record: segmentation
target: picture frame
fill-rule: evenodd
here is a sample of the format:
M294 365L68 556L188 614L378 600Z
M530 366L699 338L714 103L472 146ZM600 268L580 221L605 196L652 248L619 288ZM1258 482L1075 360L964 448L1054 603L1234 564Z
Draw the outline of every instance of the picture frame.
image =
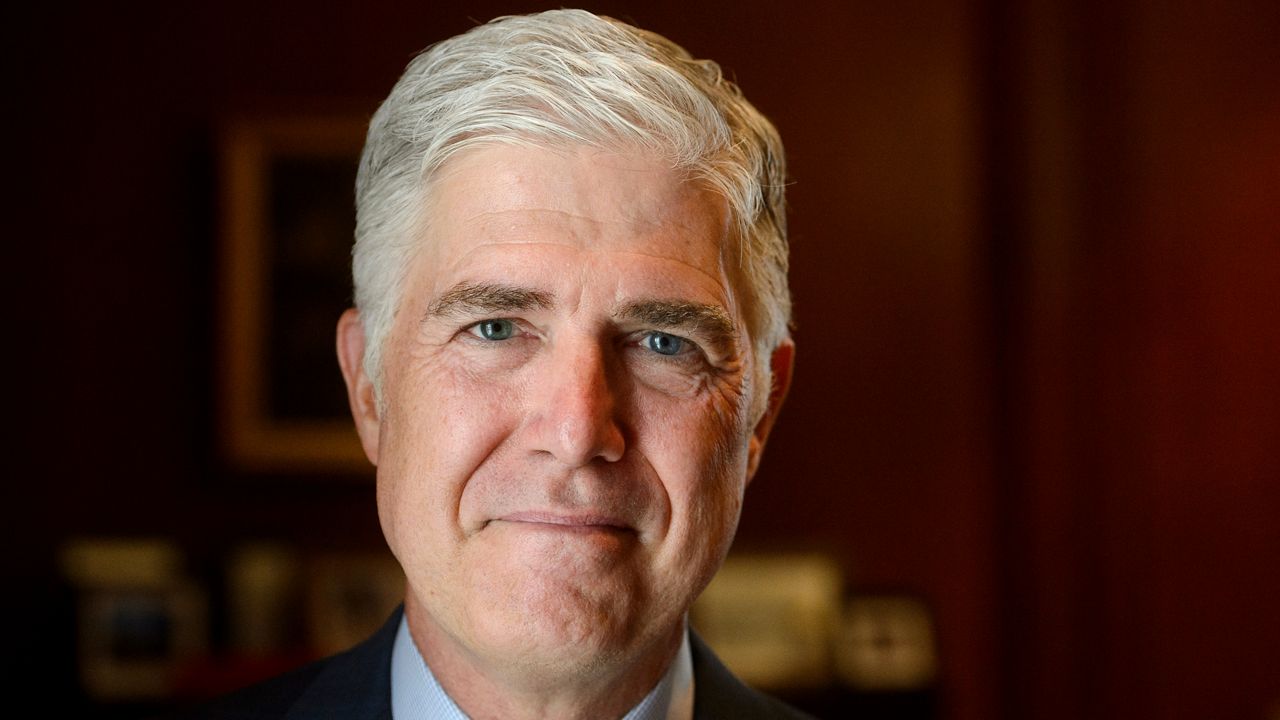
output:
M218 263L218 431L221 455L232 468L253 472L318 472L367 475L372 473L348 413L345 391L334 352L334 333L340 313L350 305L350 254L354 233L354 180L367 120L353 115L240 117L226 123L219 143L221 233Z
M180 583L164 588L110 588L86 592L80 600L77 612L80 680L88 697L107 702L167 699L174 695L184 663L207 652L207 599L195 586Z
M60 564L63 576L76 595L76 655L81 688L88 697L101 702L130 702L163 700L173 697L184 665L208 650L208 598L203 588L190 580L183 571L182 553L172 541L156 539L132 539L83 538L68 542L61 550Z

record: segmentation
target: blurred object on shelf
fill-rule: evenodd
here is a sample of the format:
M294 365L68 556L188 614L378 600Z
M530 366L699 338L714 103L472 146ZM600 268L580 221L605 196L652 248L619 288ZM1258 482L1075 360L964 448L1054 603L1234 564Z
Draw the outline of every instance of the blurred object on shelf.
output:
M229 649L234 654L252 657L266 657L305 647L303 620L297 610L302 605L302 564L297 552L285 546L267 543L241 545L232 555L227 564L227 586Z
M61 554L62 572L75 592L77 612L77 660L81 685L87 695L97 701L111 702L155 700L172 696L181 664L206 651L208 618L207 599L201 589L184 576L182 554L173 543L162 540L82 539L66 543Z
M818 553L796 554L743 554L730 556L694 606L691 614L694 627L733 672L750 685L765 688L810 688L826 686L832 677L831 640L839 616L842 582L839 566L831 557Z
M836 634L835 658L838 675L843 682L860 691L877 692L895 692L921 690L929 687L935 682L938 662L933 618L930 609L923 599L907 595L856 595L849 602Z
M375 553L323 553L312 557L308 563L306 604L310 639L313 647L322 655L332 654L346 649L366 639L386 621L390 613L404 599L405 581L403 572L390 552Z

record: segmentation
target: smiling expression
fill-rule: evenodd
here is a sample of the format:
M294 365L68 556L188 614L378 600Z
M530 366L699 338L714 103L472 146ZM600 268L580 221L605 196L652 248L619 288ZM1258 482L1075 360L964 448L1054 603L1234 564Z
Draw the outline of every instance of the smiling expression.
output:
M583 149L556 150L493 144L454 157L433 179L426 210L426 238L408 270L403 298L385 347L381 413L367 403L355 413L367 451L378 467L378 508L385 536L408 575L407 609L416 640L475 664L581 673L673 652L688 607L720 565L735 532L753 453L750 380L755 374L741 296L730 281L730 228L724 202L651 157Z

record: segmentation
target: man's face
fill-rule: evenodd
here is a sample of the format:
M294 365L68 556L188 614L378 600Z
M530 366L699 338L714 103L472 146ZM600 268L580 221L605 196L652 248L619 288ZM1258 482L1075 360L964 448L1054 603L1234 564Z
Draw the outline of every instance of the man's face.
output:
M495 145L471 150L450 161L432 181L424 242L408 273L403 298L384 352L383 412L356 416L369 453L378 466L378 506L384 534L408 575L410 623L420 633L454 644L473 661L517 664L555 672L623 662L673 642L687 608L718 568L734 534L753 453L750 384L754 371L741 297L729 279L729 224L723 202L650 157L582 149L558 151Z

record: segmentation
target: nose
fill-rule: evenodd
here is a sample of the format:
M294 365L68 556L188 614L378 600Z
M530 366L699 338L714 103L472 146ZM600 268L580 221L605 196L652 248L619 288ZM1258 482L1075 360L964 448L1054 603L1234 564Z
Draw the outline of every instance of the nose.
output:
M596 343L584 341L568 343L550 354L550 367L543 379L544 392L540 394L540 407L535 435L539 450L548 453L568 467L582 467L598 459L608 462L620 461L625 449L625 439L618 415L619 405L605 350Z

